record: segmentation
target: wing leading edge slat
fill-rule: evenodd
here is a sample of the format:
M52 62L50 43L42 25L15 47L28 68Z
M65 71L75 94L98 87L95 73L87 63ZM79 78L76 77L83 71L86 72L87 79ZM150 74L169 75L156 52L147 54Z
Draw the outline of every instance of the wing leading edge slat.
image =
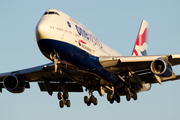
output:
M103 67L108 70L114 73L119 72L117 73L121 72L125 72L129 70L135 71L139 70L148 69L150 68L150 65L152 61L157 59L161 57L167 57L169 61L173 66L175 65L179 65L180 63L180 54L175 54L173 55L164 55L148 56L101 56L99 59L100 62Z

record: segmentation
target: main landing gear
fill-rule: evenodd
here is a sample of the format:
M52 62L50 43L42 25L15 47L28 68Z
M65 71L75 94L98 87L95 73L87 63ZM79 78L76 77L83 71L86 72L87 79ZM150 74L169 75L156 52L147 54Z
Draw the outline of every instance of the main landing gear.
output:
M134 90L133 88L128 88L126 85L125 90L127 94L126 95L126 100L129 101L131 100L132 97L134 100L137 100L137 94Z
M94 105L97 105L98 102L96 97L93 95L92 96L93 90L89 90L89 94L90 98L89 98L86 96L84 96L84 101L86 105L87 103L87 106L90 106L92 102Z
M107 96L107 100L112 104L113 104L115 100L117 103L120 103L120 96L116 93L113 94L115 95L112 95L108 93Z
M69 96L68 92L64 92L63 95L60 91L57 95L58 99L60 100L59 103L60 108L63 108L65 104L67 107L70 107L71 104L69 98L68 100Z
M84 98L85 105L86 103L88 107L89 106L90 106L92 102L94 105L97 105L97 98L93 96L95 95L91 95L91 97L89 99L86 95Z
M126 95L126 100L129 101L130 101L131 97L132 98L135 100L137 100L137 94L134 89L133 89L131 84L130 83L131 79L132 79L136 80L139 87L142 87L142 83L140 78L139 77L136 72L131 72L133 71L129 72L129 74L128 79L125 79L119 75L119 78L124 81L125 85L124 88Z

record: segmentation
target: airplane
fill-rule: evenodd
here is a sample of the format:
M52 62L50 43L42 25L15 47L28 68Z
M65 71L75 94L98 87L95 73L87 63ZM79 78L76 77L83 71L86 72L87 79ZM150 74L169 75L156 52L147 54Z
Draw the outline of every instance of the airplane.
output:
M122 55L106 45L102 42L87 28L85 26L68 15L58 10L50 9L45 12L35 28L36 40L39 48L42 53L47 59L51 60L51 63L46 64L31 68L3 73L0 74L0 93L4 88L11 93L22 93L26 88L30 88L30 82L37 82L41 91L46 92L50 95L57 91L60 109L65 106L70 107L71 103L69 97L69 92L83 92L83 88L88 92L88 96L84 96L84 102L88 107L92 104L97 105L98 103L97 99L93 94L93 92L97 91L101 97L107 94L107 99L112 105L115 101L120 104L120 96L126 96L127 102L132 99L137 100L137 93L150 90L152 84L176 80L180 79L180 75L175 75L171 66L180 65L180 54L162 55L153 55L149 56L147 55L148 41L148 24L144 19L142 21L134 48L131 56L122 56Z

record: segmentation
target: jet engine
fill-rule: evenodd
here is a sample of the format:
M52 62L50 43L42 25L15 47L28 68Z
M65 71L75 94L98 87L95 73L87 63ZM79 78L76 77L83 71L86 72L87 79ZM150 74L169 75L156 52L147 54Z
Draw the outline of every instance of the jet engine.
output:
M151 63L151 64L150 68L153 73L161 77L168 77L172 76L173 72L171 65L165 60L163 58L159 58L155 60Z
M14 93L21 93L25 90L25 86L23 82L19 80L17 76L13 74L11 75L9 75L5 77L3 81L3 85L9 92Z

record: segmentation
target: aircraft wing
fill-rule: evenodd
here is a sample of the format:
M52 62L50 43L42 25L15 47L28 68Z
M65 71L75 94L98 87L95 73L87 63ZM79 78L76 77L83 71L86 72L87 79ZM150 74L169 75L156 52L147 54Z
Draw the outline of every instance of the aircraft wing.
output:
M48 64L47 64L31 68L27 69L5 73L0 74L0 85L1 91L2 93L2 88L4 88L3 81L6 78L10 76L12 80L13 79L16 79L17 81L19 80L23 82L25 88L30 88L29 82L38 82L38 84L40 88L41 91L47 91L51 96L53 92L58 92L62 91L60 83L60 80L64 81L68 92L83 92L82 86L79 84L75 82L70 78L64 75L56 76L52 74L52 72L54 69L54 63L50 63Z
M137 73L141 81L143 82L143 81L147 83L155 83L159 82L160 83L166 81L180 79L180 76L176 76L173 71L172 74L167 76L164 76L165 73L162 72L166 72L166 69L169 70L168 68L175 65L179 65L180 63L180 54L174 54L172 55L165 55L147 56L101 56L99 59L100 62L103 67L107 70L115 74L118 74L122 76L129 73L130 72ZM158 65L162 65L162 67L164 63L164 67L163 67L161 72L159 72L156 70L154 69L157 69Z

